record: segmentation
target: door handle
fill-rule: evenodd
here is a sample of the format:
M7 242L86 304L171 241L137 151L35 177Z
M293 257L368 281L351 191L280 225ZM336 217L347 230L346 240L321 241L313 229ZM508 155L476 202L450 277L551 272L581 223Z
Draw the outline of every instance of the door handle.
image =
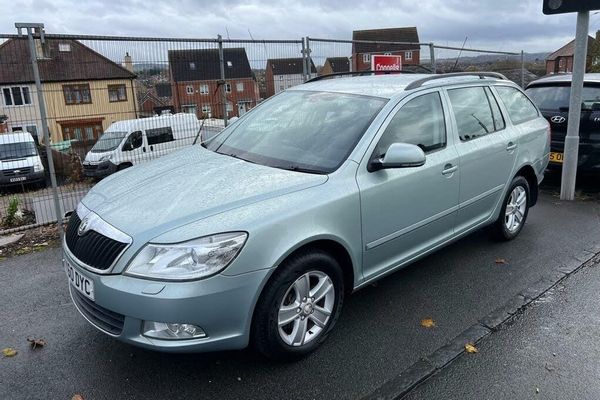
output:
M511 151L515 150L517 148L517 144L512 142L509 142L506 148L506 150L510 152Z
M153 151L153 146L150 146L150 151Z
M146 152L146 147L142 147L143 152Z
M458 170L458 166L454 166L451 164L446 164L442 172L442 175L448 175L453 173Z

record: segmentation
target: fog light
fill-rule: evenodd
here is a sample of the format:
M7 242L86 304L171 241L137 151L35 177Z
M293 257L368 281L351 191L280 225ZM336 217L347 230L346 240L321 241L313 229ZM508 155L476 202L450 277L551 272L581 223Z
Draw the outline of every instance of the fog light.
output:
M176 340L195 339L207 337L206 333L198 326L192 324L180 323L168 323L148 321L144 321L142 334L147 337L166 340Z

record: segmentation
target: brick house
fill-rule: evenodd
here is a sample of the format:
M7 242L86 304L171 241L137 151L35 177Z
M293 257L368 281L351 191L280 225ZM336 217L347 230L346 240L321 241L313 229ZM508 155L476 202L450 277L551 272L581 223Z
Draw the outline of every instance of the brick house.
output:
M175 112L172 99L172 88L170 83L156 83L154 86L146 90L147 91L139 96L140 112L141 115L146 117L160 114L165 111Z
M227 104L227 117L240 116L257 104L259 100L259 91L246 52L244 48L223 48L225 71L225 100L223 96L222 89L219 84L221 77L219 55L219 49L180 50L169 50L168 55L173 104L177 112L195 113L199 118L205 117L222 119L224 115L224 104Z
M324 75L336 73L346 72L350 72L350 60L346 57L331 57L326 59L323 67L320 72L320 75Z
M420 54L419 37L416 27L404 27L402 28L396 28L363 30L353 31L353 35L352 39L355 41L369 41L392 42L415 43L413 44L359 43L353 43L352 48L352 71L371 70L371 54L382 54L397 55L401 56L402 65L420 65Z
M281 59L268 59L267 62L265 77L266 83L266 92L267 98L286 89L303 83L303 58L283 58ZM311 78L317 75L317 71L315 66L311 59L311 67L310 76Z
M45 103L50 137L53 144L66 140L75 141L86 148L92 145L109 125L114 121L137 118L135 86L134 81L136 75L124 67L112 61L76 40L61 39L46 35L45 43L35 38L36 51ZM42 135L38 98L30 61L30 53L27 38L17 38L8 40L0 45L0 114L7 116L7 129L11 131L18 130L26 130L41 139Z
M568 73L572 72L573 68L575 41L573 40L551 54L546 59L546 74L563 73ZM594 37L588 36L588 59L586 65L586 72L588 71L592 63L592 51L595 41Z

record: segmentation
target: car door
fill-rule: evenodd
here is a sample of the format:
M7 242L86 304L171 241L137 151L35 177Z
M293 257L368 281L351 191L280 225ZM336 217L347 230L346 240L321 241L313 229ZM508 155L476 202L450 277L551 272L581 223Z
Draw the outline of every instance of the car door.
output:
M150 159L155 159L170 152L171 149L174 145L175 140L172 129L169 125L165 127L162 127L146 129L146 136L148 147L148 153Z
M458 201L459 178L458 157L452 136L448 134L449 120L444 110L444 100L438 90L428 92L416 94L402 101L384 122L376 139L369 149L357 173L357 181L360 192L363 244L363 271L366 278L374 277L411 259L452 237ZM369 172L367 167L370 160L381 156L391 144L399 142L419 145L427 155L424 166L381 170Z
M143 138L142 131L133 131L127 138L123 144L121 150L120 154L118 154L118 158L119 162L129 162L134 165L140 163L143 159Z
M518 149L518 138L513 127L505 121L495 97L488 86L471 86L447 89L446 92L451 109L453 124L458 135L456 146L460 159L461 175L456 233L460 234L488 220L495 208L513 171Z

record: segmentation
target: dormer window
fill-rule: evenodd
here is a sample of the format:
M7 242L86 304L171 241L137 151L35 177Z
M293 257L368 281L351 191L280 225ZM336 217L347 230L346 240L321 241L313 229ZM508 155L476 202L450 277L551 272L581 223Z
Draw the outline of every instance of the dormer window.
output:
M195 62L190 62L189 65L190 70L196 70L196 66Z
M59 52L70 52L71 50L71 48L70 43L59 43Z
M233 66L231 61L227 61L227 67L231 68Z

